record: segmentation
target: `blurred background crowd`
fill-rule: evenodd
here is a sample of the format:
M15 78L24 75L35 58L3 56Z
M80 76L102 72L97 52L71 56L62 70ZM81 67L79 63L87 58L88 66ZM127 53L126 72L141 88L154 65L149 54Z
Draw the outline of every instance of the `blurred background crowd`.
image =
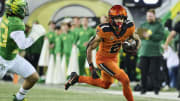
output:
M123 68L130 78L131 82L137 82L137 84L134 88L134 90L139 91L143 94L150 90L155 89L157 94L161 88L177 88L180 92L180 68L179 63L180 39L179 34L176 35L169 45L168 51L164 50L163 46L169 34L174 30L177 32L175 33L180 33L180 31L175 30L175 26L180 29L178 24L180 21L180 0L28 0L29 9L30 15L25 18L26 28L26 34L30 33L31 29L34 24L39 24L43 26L46 30L46 35L42 36L35 44L26 50L20 50L19 54L28 60L35 67L38 72L40 76L39 82L49 84L57 84L64 83L68 78L69 72L75 71L79 73L79 75L89 75L88 65L86 59L86 47L90 38L97 34L95 29L98 24L108 23L108 11L113 5L118 4L123 5L127 9L128 13L128 19L134 22L136 26L136 31L139 35L141 39L142 44L139 50L136 54L132 55L127 54L122 51L119 52L119 64L120 68ZM4 4L3 0L2 0L0 5L1 9L0 15L2 16L4 9ZM13 79L13 76L8 77L8 73L4 78L4 80ZM96 50L95 50L92 57L95 57Z

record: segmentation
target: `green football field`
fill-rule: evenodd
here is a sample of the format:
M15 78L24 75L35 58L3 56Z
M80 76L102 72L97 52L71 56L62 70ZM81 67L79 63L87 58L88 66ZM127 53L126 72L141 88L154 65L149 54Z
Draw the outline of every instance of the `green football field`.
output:
M47 85L37 85L27 94L28 101L126 101L123 95L111 94L101 93L101 88L99 92L95 92L97 91L95 90L100 88L90 87L80 87L76 86L67 91L64 90L63 85L53 86L55 85L50 86L52 85L45 86ZM0 80L0 101L12 101L12 95L17 92L20 86L19 84L15 85L10 82L1 82ZM165 99L151 98L140 97L135 96L135 101L178 101L176 100L169 100Z

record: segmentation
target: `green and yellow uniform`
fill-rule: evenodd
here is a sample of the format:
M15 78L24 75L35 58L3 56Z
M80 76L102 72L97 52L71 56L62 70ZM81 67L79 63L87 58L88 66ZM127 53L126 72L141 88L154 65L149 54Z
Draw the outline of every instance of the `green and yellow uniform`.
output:
M51 31L47 33L46 36L48 38L49 42L49 44L55 44L55 32ZM50 54L54 54L54 48L50 48Z
M79 49L79 56L78 60L79 58L78 62L79 60L79 65L80 75L84 75L85 73L85 68L84 70L85 65L86 55L86 46L90 38L95 35L95 30L89 27L86 29L81 28L81 30L79 32L77 44L77 46Z
M56 35L55 40L55 54L56 54L60 53L62 57L62 46L61 33L60 35Z
M71 54L72 46L74 42L74 38L72 32L67 32L69 33L63 33L61 34L62 44L62 51L64 55L65 53L66 59L66 63L68 66L69 62L69 59Z
M79 38L79 34L82 29L82 27L78 28L74 28L71 32L72 33L74 38L73 37L74 43L75 44L76 44Z
M11 17L9 16L8 18L6 14L4 14L4 15L1 22L0 27L1 28L0 31L1 29L0 34L0 57L1 55L4 59L11 60L15 58L18 52L18 47L14 40L10 38L10 36L11 32L16 31L23 31L25 30L25 26L23 21L19 18L14 16L15 17Z

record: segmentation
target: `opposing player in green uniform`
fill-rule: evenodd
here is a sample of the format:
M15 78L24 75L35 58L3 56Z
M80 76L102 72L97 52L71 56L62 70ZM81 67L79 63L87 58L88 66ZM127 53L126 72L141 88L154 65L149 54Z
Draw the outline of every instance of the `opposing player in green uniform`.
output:
M27 9L27 4L26 0L7 0L6 3L6 10L3 16L2 21L0 25L0 78L1 78L7 73L5 72L10 72L15 73L23 77L24 79L24 81L21 87L17 93L18 94L14 95L13 101L28 101L26 100L25 100L25 96L28 92L28 90L32 88L39 78L39 77L36 71L32 65L26 60L20 56L18 54L18 50L21 49L25 49L29 47L37 40L39 36L31 33L28 37L25 37L25 32L24 34L25 26L23 20L28 10Z

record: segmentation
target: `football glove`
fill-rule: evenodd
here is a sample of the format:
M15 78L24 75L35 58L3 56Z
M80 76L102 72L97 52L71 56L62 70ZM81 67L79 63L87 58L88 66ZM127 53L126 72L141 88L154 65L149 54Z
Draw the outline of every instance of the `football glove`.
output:
M34 42L40 38L41 36L45 35L46 32L43 26L38 24L34 24L32 27L32 29L29 35L29 37L31 37L32 38Z

